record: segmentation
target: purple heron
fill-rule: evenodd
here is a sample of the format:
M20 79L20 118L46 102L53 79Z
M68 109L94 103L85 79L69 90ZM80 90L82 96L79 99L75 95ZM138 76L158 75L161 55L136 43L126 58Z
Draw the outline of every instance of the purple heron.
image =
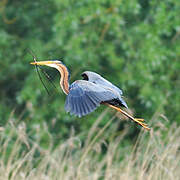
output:
M38 61L32 62L29 64L36 65L43 65L55 68L59 71L61 76L60 81L60 85L63 91L67 96L65 104L65 110L71 114L73 114L79 117L85 116L86 115L92 112L99 106L102 104L106 105L120 112L124 115L131 119L133 121L140 125L147 130L150 130L147 125L148 124L144 123L144 119L140 119L132 117L132 116L119 107L123 107L128 108L128 107L125 101L123 100L122 95L122 90L121 90L110 82L98 74L94 72L88 71L83 72L82 74L83 80L77 80L70 85L69 82L70 76L69 72L67 68L61 61L57 60L49 60L47 61Z

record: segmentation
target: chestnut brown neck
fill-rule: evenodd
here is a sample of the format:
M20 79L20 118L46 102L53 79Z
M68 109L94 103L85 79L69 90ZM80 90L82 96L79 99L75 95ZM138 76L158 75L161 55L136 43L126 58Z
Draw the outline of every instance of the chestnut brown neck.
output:
M60 73L61 74L60 85L63 91L66 95L69 93L69 74L68 70L65 65L61 64L59 65L58 66L58 70Z

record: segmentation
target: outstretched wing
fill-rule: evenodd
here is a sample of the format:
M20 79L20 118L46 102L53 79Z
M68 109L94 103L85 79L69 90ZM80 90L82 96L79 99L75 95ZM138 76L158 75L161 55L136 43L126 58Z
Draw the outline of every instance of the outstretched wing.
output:
M88 81L81 80L77 80L79 81L75 81L70 87L70 90L66 100L65 106L65 110L70 113L80 117L88 114L93 111L99 106L101 102L112 100L117 98L117 94L112 91L110 90L112 89L105 88Z

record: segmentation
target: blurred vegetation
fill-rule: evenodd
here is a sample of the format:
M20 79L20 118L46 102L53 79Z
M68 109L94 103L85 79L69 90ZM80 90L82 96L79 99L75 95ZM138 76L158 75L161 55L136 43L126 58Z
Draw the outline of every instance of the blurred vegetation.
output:
M167 129L166 134L173 121L180 125L180 95L179 91L180 87L180 78L179 74L180 66L180 24L179 19L180 5L180 1L176 0L166 0L162 1L152 0L151 1L145 0L103 0L99 1L91 0L82 0L78 1L68 0L24 1L0 0L0 94L0 126L5 126L10 118L16 126L24 122L27 128L26 130L31 139L33 140L40 136L41 140L40 144L46 148L49 144L49 135L45 127L51 135L55 146L61 141L67 138L72 130L77 134L81 134L81 138L85 139L89 128L106 108L101 106L96 111L85 117L80 119L69 114L64 111L65 96L59 87L59 74L53 69L47 68L45 69L50 75L57 86L58 90L54 89L48 81L45 82L51 93L49 97L42 85L33 66L28 63L34 60L28 50L32 50L38 60L58 59L63 58L63 61L71 71L71 82L82 77L79 76L83 71L88 70L97 72L118 86L123 90L125 99L129 107L136 117L143 117L152 128L160 128L161 121ZM117 132L130 126L129 131L123 140L125 146L131 137L137 137L137 132L141 129L129 121L125 122L119 119L119 115L116 115L115 120L111 123L117 125ZM116 112L109 110L99 125L99 128L103 127ZM37 134L36 128L42 129ZM155 117L157 121L150 122ZM7 136L11 129L7 129Z
M180 174L180 153L179 149L180 145L180 127L177 127L176 123L173 123L169 129L166 137L163 136L165 130L162 128L155 129L148 133L142 130L139 134L137 139L134 144L127 144L124 147L124 143L127 134L131 127L130 126L125 129L117 136L113 136L113 132L118 130L116 124L112 125L111 124L115 116L100 130L97 128L103 119L104 112L101 112L101 118L98 118L93 125L88 131L88 136L83 144L80 138L81 134L75 135L72 130L69 137L54 148L51 134L45 126L45 131L48 135L46 141L51 140L48 147L45 150L40 144L42 137L38 136L33 142L32 140L27 132L27 126L23 122L16 127L12 120L4 127L6 130L0 132L0 155L1 153L0 160L0 179L7 180L55 180L60 179L67 180L71 179L84 180L145 180L157 180L161 179L166 180L179 180ZM39 126L36 130L36 134L41 133L41 129ZM106 147L106 153L103 152L104 147ZM156 122L156 117L151 120ZM11 129L11 131L7 133L7 129ZM107 142L108 137L111 141Z

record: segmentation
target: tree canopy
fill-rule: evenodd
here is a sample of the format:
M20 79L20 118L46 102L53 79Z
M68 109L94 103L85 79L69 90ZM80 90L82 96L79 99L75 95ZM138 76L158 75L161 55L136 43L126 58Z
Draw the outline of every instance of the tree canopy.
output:
M180 87L180 78L179 74L180 66L180 43L179 39L180 31L179 15L180 9L180 2L177 0L167 0L161 1L153 0L149 1L145 0L129 0L123 1L115 0L107 0L97 1L93 0L67 1L50 0L28 1L20 1L4 0L0 2L0 60L0 126L4 126L11 117L12 112L15 124L23 122L34 132L36 126L42 127L41 133L44 138L47 137L43 130L43 124L46 123L56 142L67 137L73 127L77 133L85 132L106 107L101 107L89 115L80 119L69 114L64 111L65 96L59 87L59 74L53 69L49 68L45 68L46 72L50 75L58 89L53 88L49 82L44 78L46 84L50 91L50 95L47 94L39 79L33 66L28 63L34 60L30 52L31 50L38 60L61 59L71 71L71 82L82 77L79 75L86 70L94 71L100 74L122 89L124 94L123 95L131 111L134 112L134 116L143 117L151 127L156 128L158 123L167 119L167 128L173 122L180 124L180 95L179 91ZM138 128L134 124L130 124L131 130L128 137L135 136ZM113 115L115 111L109 111L102 121L106 123ZM119 129L123 129L128 122L121 121L117 115ZM153 116L157 117L156 124L152 124L151 120ZM34 139L36 135L32 133Z

